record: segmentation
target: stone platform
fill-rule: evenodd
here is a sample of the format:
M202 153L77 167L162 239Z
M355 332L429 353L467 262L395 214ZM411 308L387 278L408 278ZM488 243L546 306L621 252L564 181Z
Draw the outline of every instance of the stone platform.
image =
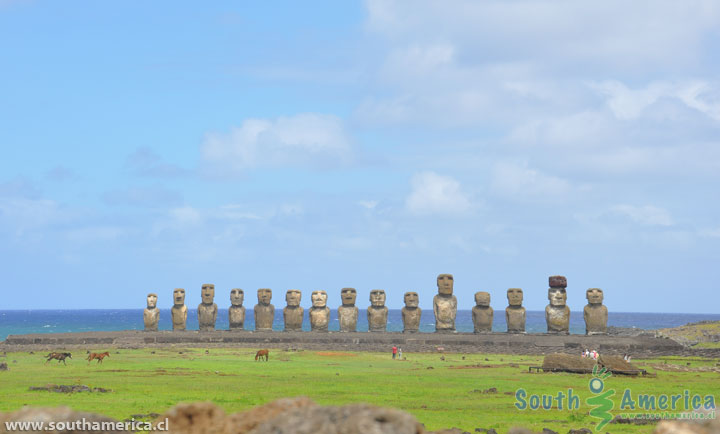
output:
M602 336L492 333L488 334L458 333L398 333L284 332L224 331L201 332L197 331L174 332L170 331L146 332L142 331L115 331L109 332L60 333L11 335L0 346L1 351L12 351L78 349L126 348L199 347L237 347L348 351L389 351L394 344L401 347L404 352L447 352L513 354L546 354L560 352L580 355L583 349L595 349L601 353L614 354L630 353L634 356L685 355L694 353L673 340L646 336Z

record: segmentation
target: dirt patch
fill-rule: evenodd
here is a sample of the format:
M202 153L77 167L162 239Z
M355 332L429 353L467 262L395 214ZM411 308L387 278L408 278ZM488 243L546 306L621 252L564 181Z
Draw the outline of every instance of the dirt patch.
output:
M59 385L49 384L45 386L33 386L29 387L29 391L46 391L58 393L71 393L88 392L105 393L112 392L112 390L98 387L92 388L88 386L84 385Z
M650 366L659 371L672 372L715 372L720 373L720 367L705 366L703 367L692 367L680 365L672 364L654 364Z
M316 355L326 357L357 357L357 354L350 353L344 352L316 352Z
M448 369L480 369L495 368L503 366L501 365L483 365L477 364L479 365L466 365L456 366L458 365L449 366Z

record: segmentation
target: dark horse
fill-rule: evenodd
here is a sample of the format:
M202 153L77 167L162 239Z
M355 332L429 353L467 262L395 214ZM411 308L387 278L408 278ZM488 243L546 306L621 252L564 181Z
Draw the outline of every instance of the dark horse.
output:
M264 356L266 362L267 360L268 362L269 354L269 350L265 349L264 349L257 351L257 352L255 356L255 361L262 360Z
M90 353L87 359L89 364L92 360L97 360L98 364L102 363L104 358L106 357L110 357L110 356L109 352L105 352L103 353Z
M47 357L46 364L51 360L55 359L59 362L62 361L66 366L66 359L68 358L72 358L71 353L67 352L60 353L58 352L51 352L45 357Z

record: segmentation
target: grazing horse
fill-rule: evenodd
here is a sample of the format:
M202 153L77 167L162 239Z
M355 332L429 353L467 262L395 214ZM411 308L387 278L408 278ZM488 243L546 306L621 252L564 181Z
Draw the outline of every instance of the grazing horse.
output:
M265 359L265 361L268 361L269 355L269 350L265 349L264 349L257 351L257 352L255 356L255 361L262 360L263 356Z
M105 352L103 353L90 353L87 359L89 364L92 360L97 360L98 364L102 363L104 358L106 357L110 357L110 356L109 352Z
M71 353L67 352L60 353L58 352L52 352L47 355L47 359L45 363L46 364L51 360L56 359L59 364L61 360L66 366L66 359L68 358L72 358L72 357Z

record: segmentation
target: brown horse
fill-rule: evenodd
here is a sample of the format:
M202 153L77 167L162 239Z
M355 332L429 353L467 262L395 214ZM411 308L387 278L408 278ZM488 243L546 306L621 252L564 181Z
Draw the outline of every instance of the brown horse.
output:
M58 363L62 361L66 366L66 359L68 358L72 358L71 353L67 352L60 353L58 352L52 352L47 355L47 359L45 363L46 364L51 360L55 359L59 362Z
M269 350L267 349L263 349L258 351L257 352L255 356L255 361L262 360L264 356L266 362L269 358Z
M90 353L87 359L89 364L92 360L97 360L98 364L102 363L104 358L106 357L110 357L110 356L109 352L105 352L103 353Z

